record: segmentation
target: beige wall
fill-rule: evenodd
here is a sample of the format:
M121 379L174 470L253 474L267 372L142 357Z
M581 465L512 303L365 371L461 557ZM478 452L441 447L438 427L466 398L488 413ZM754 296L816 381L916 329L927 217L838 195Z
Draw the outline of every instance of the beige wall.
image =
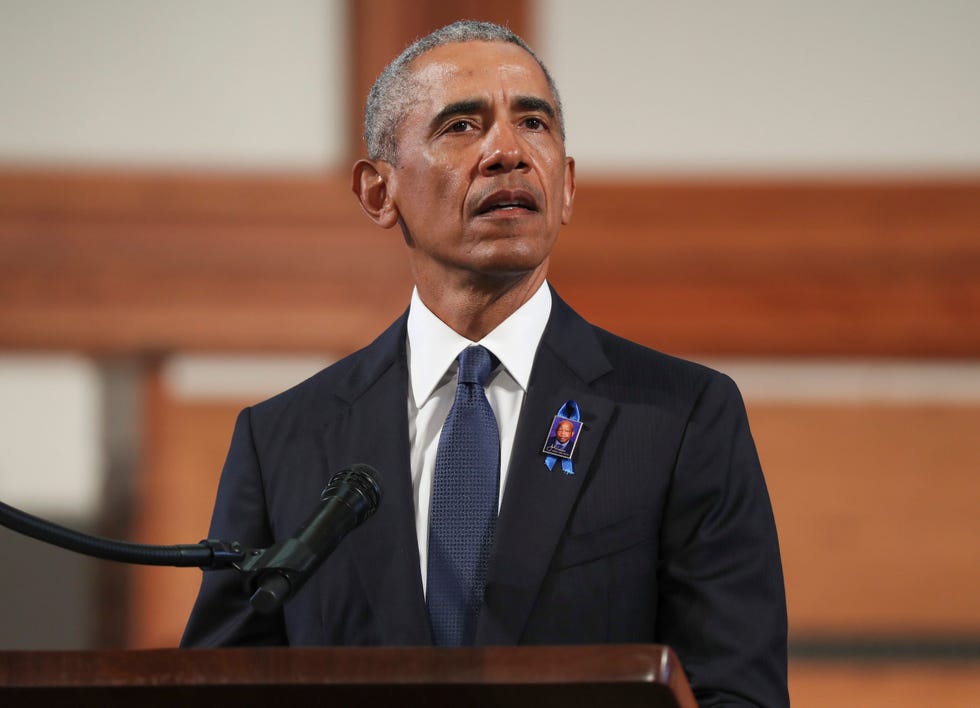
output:
M346 5L340 0L210 0L206 1L102 0L0 0L0 163L274 169L321 169L334 166L343 154L346 38Z
M964 0L878 0L810 2L771 0L668 2L664 0L538 0L532 5L538 48L558 80L567 109L570 147L583 173L658 172L959 172L980 170L980 94L974 89L980 51L973 29L980 24L980 4ZM208 2L0 0L0 162L302 169L342 168L346 114L346 4L341 0L215 0Z
M648 0L538 0L536 18L541 54L555 75L567 109L570 152L577 156L582 173L619 173L623 171L773 173L917 171L977 171L980 167L980 94L975 87L980 55L975 29L980 23L980 4L966 0L876 0L813 2L777 0L746 0L739 2Z
M98 367L85 357L67 354L0 354L0 499L9 504L31 509L38 514L78 520L92 519L101 509L102 473L105 461L103 450L103 389Z

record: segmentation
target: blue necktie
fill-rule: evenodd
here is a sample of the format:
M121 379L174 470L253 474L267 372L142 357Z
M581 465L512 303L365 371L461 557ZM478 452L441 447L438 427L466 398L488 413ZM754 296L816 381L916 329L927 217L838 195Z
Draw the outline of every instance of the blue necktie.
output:
M433 479L428 548L427 601L435 643L442 646L473 645L485 583L497 512L500 446L497 423L484 390L494 364L492 355L483 346L470 346L460 354L458 382L454 402L442 430L438 446Z

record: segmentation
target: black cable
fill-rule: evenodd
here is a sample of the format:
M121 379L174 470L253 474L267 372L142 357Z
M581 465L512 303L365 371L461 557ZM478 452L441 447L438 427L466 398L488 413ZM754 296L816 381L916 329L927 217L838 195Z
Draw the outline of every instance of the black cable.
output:
M157 546L119 541L85 534L44 520L0 502L0 524L22 534L72 551L107 560L147 565L212 568L228 567L242 560L246 554L238 545L209 540L189 545Z

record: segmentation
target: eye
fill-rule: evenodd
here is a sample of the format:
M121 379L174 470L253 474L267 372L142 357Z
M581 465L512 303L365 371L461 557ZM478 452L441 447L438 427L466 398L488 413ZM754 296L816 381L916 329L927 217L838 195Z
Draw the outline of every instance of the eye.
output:
M445 132L452 133L460 133L469 131L474 127L470 121L466 120L456 120L448 125Z
M525 128L534 131L542 131L547 129L547 124L542 119L532 116L524 119L522 123Z

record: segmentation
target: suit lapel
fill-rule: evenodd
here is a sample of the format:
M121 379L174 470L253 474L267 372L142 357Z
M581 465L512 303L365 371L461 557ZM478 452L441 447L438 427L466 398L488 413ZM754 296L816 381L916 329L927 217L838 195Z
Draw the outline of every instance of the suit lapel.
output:
M338 395L347 402L343 412L324 432L326 449L330 457L336 456L342 464L363 462L375 468L381 477L383 497L376 514L345 540L373 615L377 619L383 643L388 645L431 644L431 633L422 589L415 526L406 405L408 378L405 350L405 320L404 316L384 333L365 351L363 359L338 389Z
M478 644L517 644L568 519L583 485L589 477L593 461L615 409L614 402L590 392L590 383L611 369L591 327L554 295L552 314L536 356L531 379L520 420L497 526L488 575L486 595L478 626L476 640ZM542 452L551 423L559 408L568 400L575 400L580 408L583 424L573 458L574 474L566 475L558 464L549 471Z

